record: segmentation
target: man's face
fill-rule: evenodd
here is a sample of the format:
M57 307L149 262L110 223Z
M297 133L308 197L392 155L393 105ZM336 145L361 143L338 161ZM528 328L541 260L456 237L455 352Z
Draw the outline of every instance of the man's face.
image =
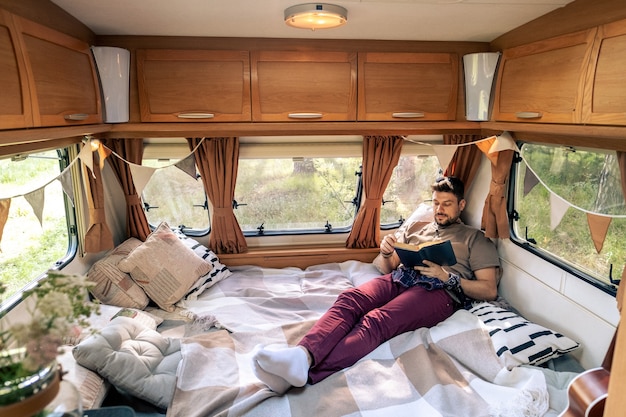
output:
M435 191L432 195L432 199L434 219L437 224L441 226L447 226L456 222L465 206L465 199L459 201L453 193Z

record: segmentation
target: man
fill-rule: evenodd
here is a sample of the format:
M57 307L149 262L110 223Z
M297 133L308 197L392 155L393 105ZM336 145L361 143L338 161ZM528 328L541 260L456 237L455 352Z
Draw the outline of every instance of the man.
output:
M384 275L341 293L333 305L316 323L296 346L278 350L259 348L252 357L256 376L275 392L282 394L291 386L301 387L308 383L314 384L334 373L352 365L384 342L402 333L422 327L432 327L447 318L467 300L496 300L500 262L495 246L481 232L462 223L459 217L466 205L463 182L453 177L442 177L431 186L434 221L418 231L411 225L398 231L398 235L385 235L380 245L380 253L373 263ZM396 241L413 244L450 239L458 263L446 268L426 260L424 266L416 266L414 271L402 266L393 246Z

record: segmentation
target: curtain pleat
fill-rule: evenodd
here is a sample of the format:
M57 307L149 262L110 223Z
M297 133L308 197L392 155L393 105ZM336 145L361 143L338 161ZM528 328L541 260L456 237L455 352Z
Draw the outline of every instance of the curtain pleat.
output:
M126 234L128 238L133 237L144 241L151 232L149 224L139 197L136 192L130 167L126 162L118 158L114 157L108 159L110 165L115 173L124 193L126 201L126 212L127 216L126 227ZM127 161L137 165L141 165L144 151L143 140L139 139L107 139L102 141L107 147Z
M404 139L398 136L365 136L363 142L363 186L365 199L356 217L350 234L346 242L346 248L377 248L380 243L380 214L383 195L395 167L399 160Z
M91 171L85 166L84 170L86 181L87 190L86 194L89 212L90 225L85 235L85 243L84 248L86 253L95 253L114 248L114 242L112 234L106 222L104 198L104 188L102 180L102 174L100 166L98 153L94 151L93 156L94 160L93 167L93 171Z
M233 211L232 203L233 203L237 175L239 154L239 137L220 137L218 138L187 138L191 150L195 149L202 140L202 142L194 154L195 160L203 182L205 191L213 207L213 212L209 242L209 248L218 254L227 253L241 253L247 251L247 243Z
M466 191L471 185L480 166L482 154L478 148L474 145L466 145L458 147L453 158L449 164L444 170L444 175L457 177L463 181ZM443 136L443 140L445 145L464 144L474 142L482 138L478 135L448 134Z

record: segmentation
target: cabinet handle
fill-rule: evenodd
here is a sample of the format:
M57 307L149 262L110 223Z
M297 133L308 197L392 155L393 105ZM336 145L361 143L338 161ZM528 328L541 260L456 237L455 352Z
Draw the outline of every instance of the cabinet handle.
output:
M89 114L83 113L75 113L73 114L69 114L64 116L65 121L66 120L73 121L82 121L88 118L89 116Z
M518 118L523 119L537 119L542 117L542 113L538 112L532 112L525 111L521 112L518 112L514 115Z
M324 114L320 113L289 113L288 116L289 118L298 119L309 119L322 118Z
M393 114L392 112L392 117L397 118L422 118L426 115L422 112L394 112Z
M210 113L182 113L177 115L178 118L185 119L209 119L214 118L214 114Z

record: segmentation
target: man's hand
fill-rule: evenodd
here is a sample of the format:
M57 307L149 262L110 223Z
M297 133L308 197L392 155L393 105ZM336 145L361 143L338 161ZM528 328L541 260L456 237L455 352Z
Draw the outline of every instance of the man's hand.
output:
M430 277L436 278L444 282L447 282L449 278L449 273L441 266L433 262L424 259L423 263L427 266L415 266L414 269L418 270L421 274Z
M382 240L381 239L380 249L381 255L387 257L391 256L395 251L394 245L397 239L396 238L394 234L389 234L385 236L384 236Z

